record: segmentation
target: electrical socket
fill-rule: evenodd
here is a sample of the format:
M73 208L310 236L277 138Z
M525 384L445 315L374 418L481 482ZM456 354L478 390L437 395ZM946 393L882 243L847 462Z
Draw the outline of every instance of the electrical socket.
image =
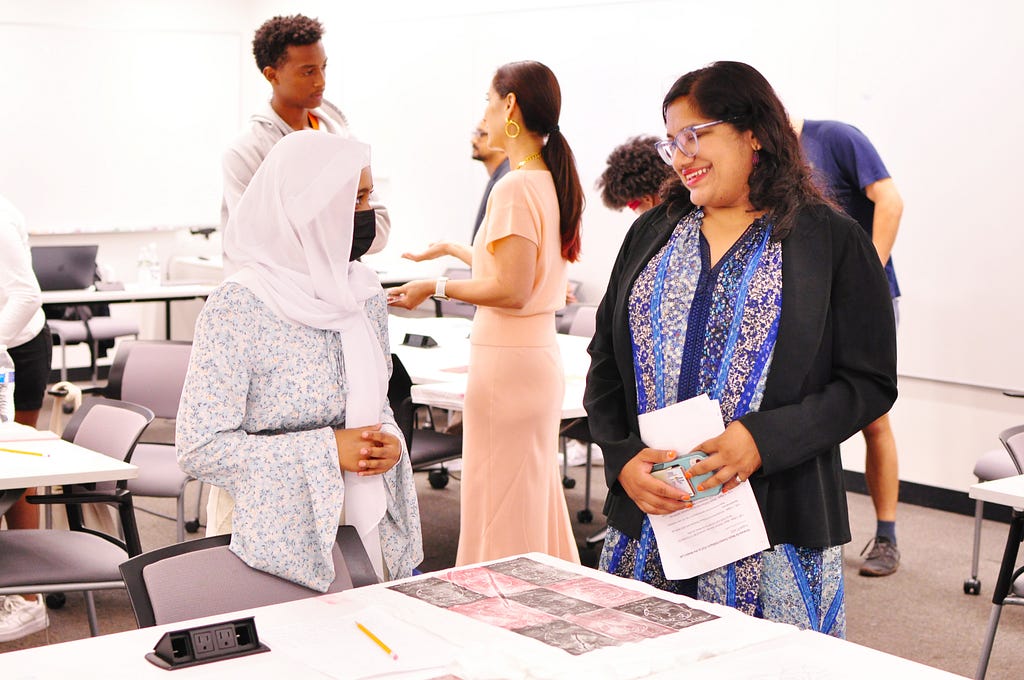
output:
M212 631L208 629L203 629L193 633L192 637L193 647L197 656L201 654L207 654L215 650L214 637Z
M215 645L218 650L231 649L237 647L237 643L236 634L234 626L225 626L214 629Z

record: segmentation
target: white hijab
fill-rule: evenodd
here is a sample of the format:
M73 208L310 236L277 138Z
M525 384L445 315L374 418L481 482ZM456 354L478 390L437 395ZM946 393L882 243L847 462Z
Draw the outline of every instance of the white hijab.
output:
M296 131L277 142L258 169L231 216L224 237L224 253L237 269L228 279L248 288L282 319L295 324L340 332L347 386L346 429L378 424L387 394L387 369L382 349L364 309L364 302L383 291L376 273L361 263L348 261L352 245L354 211L361 169L369 165L369 147L359 142L316 131ZM387 508L382 476L363 477L345 472L345 522L356 527L380 573L381 556L377 526Z

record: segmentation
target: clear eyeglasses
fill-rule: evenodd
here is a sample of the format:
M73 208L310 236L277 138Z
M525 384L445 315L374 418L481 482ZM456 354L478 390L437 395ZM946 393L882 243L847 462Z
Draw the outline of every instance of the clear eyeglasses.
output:
M686 156L692 158L696 156L699 150L697 131L738 119L734 117L715 121L684 128L671 140L663 140L655 143L655 147L659 154L666 164L672 165L675 148Z

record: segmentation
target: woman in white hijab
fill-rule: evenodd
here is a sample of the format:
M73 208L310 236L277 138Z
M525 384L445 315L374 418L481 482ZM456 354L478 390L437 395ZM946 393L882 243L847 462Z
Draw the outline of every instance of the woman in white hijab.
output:
M356 527L381 578L405 578L422 559L420 520L408 452L386 398L391 365L384 293L374 272L356 260L373 241L374 217L367 200L372 189L367 145L313 131L290 134L276 144L253 178L231 218L223 249L239 269L210 296L199 318L177 422L178 461L183 470L215 486L208 508L208 534L232 533L231 550L251 566L324 592L334 579L331 550L339 521Z

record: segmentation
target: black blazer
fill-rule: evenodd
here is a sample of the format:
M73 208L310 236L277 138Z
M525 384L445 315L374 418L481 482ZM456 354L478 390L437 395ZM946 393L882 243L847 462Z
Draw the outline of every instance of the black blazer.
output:
M824 205L803 208L790 234L782 241L782 308L776 344L760 409L739 419L755 438L763 464L750 478L772 545L787 543L803 547L827 547L849 542L850 533L839 449L840 443L889 410L897 395L895 326L888 286L877 253L858 223ZM603 451L609 492L604 510L610 525L637 539L644 515L616 480L624 465L645 446L639 437L634 370L628 320L628 296L639 273L667 241L678 220L662 205L642 215L628 232L613 267L607 291L597 311L596 333L589 349L592 361L584 397L591 433Z

